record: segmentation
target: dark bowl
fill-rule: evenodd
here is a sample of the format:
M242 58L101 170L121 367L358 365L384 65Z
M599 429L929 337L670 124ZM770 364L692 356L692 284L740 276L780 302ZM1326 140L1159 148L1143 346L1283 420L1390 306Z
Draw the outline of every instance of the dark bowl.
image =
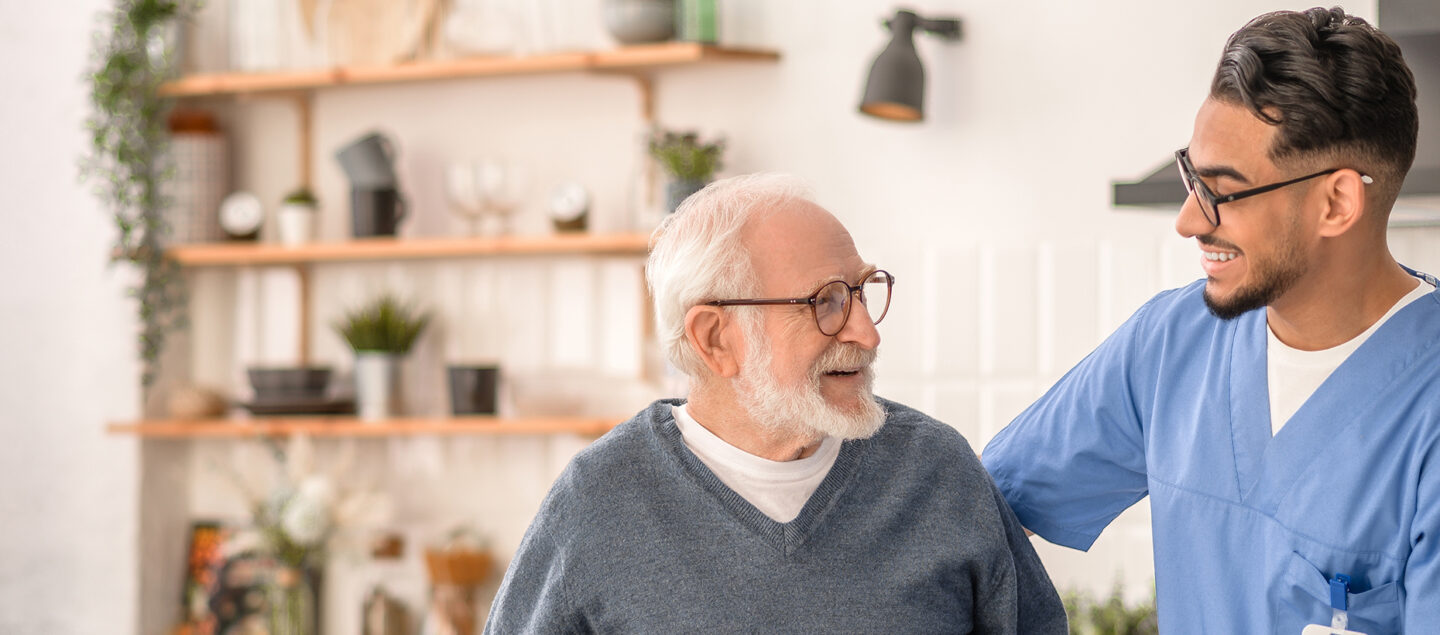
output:
M251 367L246 370L257 399L264 399L284 396L289 397L318 396L326 393L331 378L331 368L315 366L311 367Z

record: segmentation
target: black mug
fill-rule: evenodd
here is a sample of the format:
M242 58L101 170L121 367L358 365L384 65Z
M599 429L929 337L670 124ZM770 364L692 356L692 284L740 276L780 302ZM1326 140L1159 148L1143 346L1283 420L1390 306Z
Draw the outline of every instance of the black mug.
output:
M338 162L354 187L379 188L395 187L398 181L394 166L396 156L395 145L388 136L379 132L372 132L340 148L335 155Z
M499 370L496 366L453 366L448 367L452 411L453 415L494 415L497 411L497 394Z
M380 236L394 236L398 225L408 212L405 199L396 188L380 188L352 187L351 192L353 235L358 238Z

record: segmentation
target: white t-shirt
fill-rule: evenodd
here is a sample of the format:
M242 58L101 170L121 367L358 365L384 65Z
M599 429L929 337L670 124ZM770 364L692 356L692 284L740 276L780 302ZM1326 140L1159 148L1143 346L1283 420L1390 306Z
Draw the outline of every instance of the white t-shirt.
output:
M777 522L786 523L796 518L835 462L841 446L840 441L832 436L824 439L816 452L808 457L790 461L774 461L750 454L724 441L693 419L682 404L671 409L687 447L727 486L764 514Z
M1340 365L1392 316L1402 308L1419 299L1435 289L1427 283L1419 282L1416 287L1392 306L1387 313L1365 331L1348 341L1331 348L1317 351L1304 351L1284 345L1268 327L1267 366L1272 435L1277 434L1282 427L1332 373Z

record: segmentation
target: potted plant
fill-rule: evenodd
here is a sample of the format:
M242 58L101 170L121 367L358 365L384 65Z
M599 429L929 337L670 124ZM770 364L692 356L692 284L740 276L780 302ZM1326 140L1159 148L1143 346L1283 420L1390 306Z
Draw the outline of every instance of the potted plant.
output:
M334 328L356 353L355 371L356 393L358 415L362 420L375 421L399 414L401 408L398 389L398 360L408 352L429 323L432 315L401 302L392 295L387 294L359 308L352 310L334 324Z
M1063 601L1071 635L1153 635L1159 632L1154 595L1136 605L1128 605L1124 600L1121 586L1117 584L1108 598L1096 599L1084 592L1072 590L1063 594Z
M173 39L166 36L168 28L192 9L192 3L173 0L120 0L106 25L96 34L95 67L89 75L93 110L84 124L93 149L82 163L82 174L96 185L96 191L117 228L112 260L139 266L141 279L130 292L137 300L140 319L139 340L143 384L149 387L155 378L166 334L184 322L185 291L179 265L164 256L164 241L167 235L165 184L172 172L164 162L167 143L167 115L172 100L160 97L159 88L174 70Z
M696 132L656 130L649 141L649 152L672 178L666 188L666 212L673 212L684 199L703 188L723 166L722 157L726 141L722 138L707 142L702 140Z
M314 195L307 187L301 186L294 190L285 197L277 213L278 230L280 242L287 246L297 246L312 241L317 214L318 202Z

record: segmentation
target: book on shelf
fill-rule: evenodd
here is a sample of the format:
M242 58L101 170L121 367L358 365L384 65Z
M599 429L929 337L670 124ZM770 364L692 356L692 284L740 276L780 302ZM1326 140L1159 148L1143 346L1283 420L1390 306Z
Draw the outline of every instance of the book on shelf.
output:
M270 632L270 593L277 576L284 569L274 558L256 549L253 541L245 538L249 525L207 519L191 521L187 551L185 580L182 598L182 624L174 631L176 635L201 635L266 634Z

